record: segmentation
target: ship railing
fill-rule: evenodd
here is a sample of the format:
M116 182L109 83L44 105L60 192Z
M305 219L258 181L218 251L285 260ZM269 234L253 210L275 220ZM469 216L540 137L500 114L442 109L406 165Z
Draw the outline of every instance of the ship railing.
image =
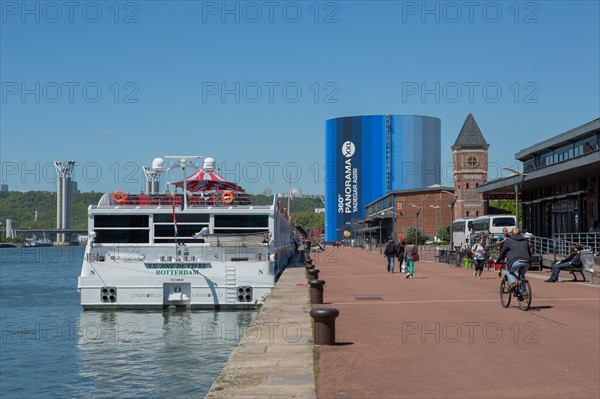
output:
M114 206L168 206L181 207L183 203L183 195L179 194L135 194L131 195L126 195L126 197L118 202L114 200L110 203ZM253 195L249 193L234 193L234 197L231 202L224 202L222 192L212 192L203 194L188 194L187 202L189 207L200 206L226 206L251 205L254 199Z
M143 251L136 251L135 246L131 246L122 244L105 244L93 248L90 252L85 254L85 260L92 263L99 262L108 262L115 261L120 263L137 262L211 262L219 261L222 262L263 262L269 260L269 248L267 244L257 243L228 243L228 245L214 246L209 245L205 246L190 248L186 247L179 247L175 253L171 246L164 246L152 248L147 248Z

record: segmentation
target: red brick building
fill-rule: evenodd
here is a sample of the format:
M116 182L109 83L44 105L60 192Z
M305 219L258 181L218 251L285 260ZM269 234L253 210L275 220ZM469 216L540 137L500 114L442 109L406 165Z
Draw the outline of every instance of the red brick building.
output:
M381 198L367 205L366 210L367 216L363 222L365 226L361 231L364 236L373 238L377 242L384 242L392 236L396 239L403 238L407 227L417 226L419 232L431 239L435 238L437 228L441 226L446 228L450 227L452 220L452 210L455 203L455 196L451 193L452 187L435 186L430 188L393 191Z
M485 202L483 198L483 194L476 191L477 187L486 183L488 174L488 150L489 146L481 132L472 114L469 113L455 142L452 147L452 151L454 186L454 193L458 195L454 211L454 219L469 218L475 218L485 214Z

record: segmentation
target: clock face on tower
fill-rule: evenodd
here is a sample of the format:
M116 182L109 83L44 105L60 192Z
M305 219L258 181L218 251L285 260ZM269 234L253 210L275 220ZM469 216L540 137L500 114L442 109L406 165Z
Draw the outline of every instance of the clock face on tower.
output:
M479 160L477 156L473 154L470 154L466 156L464 164L465 167L473 169L479 166Z

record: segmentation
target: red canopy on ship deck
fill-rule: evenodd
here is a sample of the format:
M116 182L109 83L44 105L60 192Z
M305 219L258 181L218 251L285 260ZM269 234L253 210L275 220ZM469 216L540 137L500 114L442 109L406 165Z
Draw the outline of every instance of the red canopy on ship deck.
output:
M233 191L244 192L244 189L232 182L225 180L221 175L214 171L208 172L203 169L201 169L186 178L186 184L187 190L191 192L212 191ZM184 180L168 183L180 188L183 188Z

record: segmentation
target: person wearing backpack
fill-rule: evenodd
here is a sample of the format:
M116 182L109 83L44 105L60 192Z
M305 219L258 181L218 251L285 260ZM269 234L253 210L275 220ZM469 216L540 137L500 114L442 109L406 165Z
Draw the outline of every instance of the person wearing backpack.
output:
M476 244L471 248L471 252L473 256L474 266L475 270L473 276L474 278L481 279L482 271L483 271L484 263L486 253L485 238L480 238Z
M415 262L419 260L418 250L418 246L416 244L412 244L409 251L407 249L407 264L406 271L407 269L406 277L411 279L413 278Z
M394 240L390 237L385 246L384 252L384 256L388 257L387 258L387 271L393 273L394 271L394 259L396 255L396 245Z
M405 265L406 278L410 278L411 272L414 268L414 262L413 251L415 250L415 246L412 241L413 240L407 240L406 243L404 252L405 252Z

